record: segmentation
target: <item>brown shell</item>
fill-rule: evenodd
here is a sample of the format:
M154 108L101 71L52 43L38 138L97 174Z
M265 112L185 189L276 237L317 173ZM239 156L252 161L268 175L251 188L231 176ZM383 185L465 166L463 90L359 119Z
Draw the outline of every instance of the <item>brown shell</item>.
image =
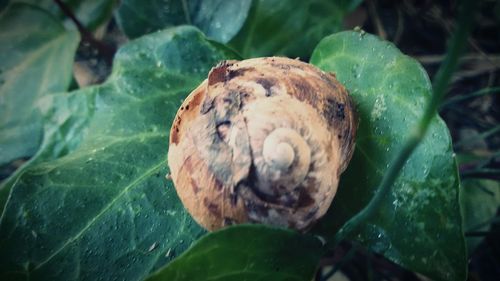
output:
M308 228L327 211L336 192L339 175L345 170L353 152L357 124L353 104L345 88L336 80L335 75L323 72L312 65L296 60L278 57L271 57L236 61L224 61L210 71L209 77L188 96L177 113L171 129L168 159L172 178L178 194L186 208L199 224L211 231L232 223L257 222L304 230ZM296 186L281 186L276 179L269 181L256 176L261 149L256 147L266 136L261 135L281 126L296 130L306 141L311 152L311 160L305 179L299 181ZM263 182L270 186L263 188L256 186ZM260 132L253 132L254 128L258 128Z

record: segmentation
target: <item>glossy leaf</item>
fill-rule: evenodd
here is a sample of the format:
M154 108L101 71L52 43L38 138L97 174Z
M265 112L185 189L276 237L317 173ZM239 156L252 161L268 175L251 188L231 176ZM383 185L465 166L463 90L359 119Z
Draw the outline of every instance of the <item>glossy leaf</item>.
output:
M41 115L35 107L35 100L51 92L65 91L71 82L73 58L80 38L76 32L66 31L62 25L49 14L34 6L23 4L13 4L0 14L0 86L0 165L21 157L28 157L33 155L38 149L42 139L42 129Z
M338 193L329 212L315 231L331 238L339 227L369 202L390 162L398 152L409 133L418 123L431 96L432 87L425 71L416 61L404 55L393 45L363 31L337 33L322 40L313 53L311 62L325 71L333 72L349 91L356 103L359 116L359 124L355 153L348 169L342 177ZM459 202L459 182L455 159L448 130L441 118L436 117L423 141L407 162L392 189L392 194L385 199L383 206L358 234L351 237L376 252L380 253L399 264L437 280L464 280L466 275L466 256Z
M288 230L280 229L275 229L260 225L240 225L231 227L206 235L176 260L149 277L146 281L175 281L208 280L219 281L242 280L308 281L312 279L323 251L319 240L311 236L302 235Z
M171 182L165 179L169 129L181 100L205 78L210 68L220 60L231 57L230 53L209 43L197 29L190 27L180 27L143 37L126 45L116 54L112 76L103 85L70 93L66 102L62 96L54 96L40 101L51 122L59 125L46 132L55 142L47 142L44 153L67 154L55 160L34 163L23 171L13 187L0 224L0 280L29 279L37 280L141 280L149 273L177 256L204 232L183 209ZM57 108L67 104L71 108L50 112L50 108ZM71 113L72 109L79 110L78 114Z
M112 17L114 8L117 6L118 0L65 0L66 4L71 8L73 12L80 22L90 30L94 30L111 19ZM56 7L52 4L51 11L52 11L60 16L64 16L66 18L66 22L71 21L61 12L60 8Z
M290 57L299 57L307 59L318 42L325 36L338 31L342 28L342 21L345 15L355 9L363 1L357 0L314 0L310 1L296 0L254 0L248 17L242 29L229 44L240 52L245 58L278 55L284 55Z
M80 22L92 31L111 18L113 10L118 0L62 0L72 11ZM56 17L62 20L66 19L65 23L68 24L71 22L63 12L53 0L5 0L5 5L8 3L28 3L39 7L49 12ZM2 5L0 1L0 10L2 9Z
M76 91L69 93L61 92L47 95L37 101L36 106L42 113L44 126L44 140L40 150L25 164L0 185L0 206L2 210L4 207L11 189L25 169L37 163L54 159L65 155L77 148L82 138L87 132L88 123L93 118L94 108L95 91L89 88L84 91Z
M161 29L184 24L190 24L198 27L209 37L220 42L225 43L229 41L240 29L246 19L251 2L251 0L234 0L230 1L220 0L156 0L149 1L134 0L122 0L116 14L118 22L125 34L132 38Z

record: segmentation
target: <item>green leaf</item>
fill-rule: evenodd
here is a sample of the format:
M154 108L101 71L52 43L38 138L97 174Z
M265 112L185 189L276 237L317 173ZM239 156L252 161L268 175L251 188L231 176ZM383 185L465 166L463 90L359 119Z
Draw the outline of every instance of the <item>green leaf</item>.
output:
M133 0L123 0L116 14L117 21L127 36L134 38L147 33L168 27L186 24L190 24L198 27L209 37L220 42L225 43L229 41L240 29L244 22L251 4L251 0L234 0L230 1L220 0L156 0L151 1Z
M0 14L0 87L0 165L7 163L18 158L31 156L38 150L42 137L42 129L41 115L35 107L35 100L40 97L52 92L65 91L71 82L73 58L80 38L76 32L67 31L56 19L37 7L25 4L13 4Z
M208 280L219 281L242 280L311 281L323 252L320 241L313 237L282 229L275 229L260 225L239 225L231 227L206 235L176 260L150 276L146 281L175 281Z
M63 156L76 149L86 131L88 124L94 113L94 106L95 92L89 88L84 91L77 91L69 93L59 93L46 95L37 102L37 107L42 112L44 127L44 139L40 150L26 163L21 167L4 182L0 186L0 210L4 207L11 189L25 169L37 163L54 159Z
M113 14L113 10L117 5L118 0L63 0L71 9L79 21L86 27L90 30L95 30L104 23L110 20ZM61 16L65 16L63 17L66 18L66 22L70 21L62 12L59 7L55 7L55 5L51 6L51 11L56 12ZM50 1L53 3L53 0Z
M408 135L424 114L424 109L431 97L432 87L425 71L414 59L403 55L394 45L362 32L342 32L323 39L312 54L311 62L325 71L333 72L349 91L358 107L359 125L355 153L348 169L342 177L338 193L329 212L315 231L331 238L340 226L367 204L374 194L391 159L395 157ZM437 280L466 280L466 256L459 202L459 182L456 163L448 130L441 118L436 117L423 141L408 160L392 189L392 194L386 198L382 208L363 228L358 235L350 237L401 265Z
M126 45L117 53L111 77L103 85L71 93L65 102L63 96L53 96L41 101L41 107L47 111L48 119L60 126L46 133L54 142L48 141L44 150L48 155L69 153L55 160L35 163L25 169L15 182L0 223L0 280L23 279L48 280L140 280L181 253L204 232L183 209L171 182L165 179L169 129L181 100L206 77L210 68L221 60L233 57L229 52L213 45L196 29L191 27L180 27L143 37ZM69 109L59 109L55 113L50 110L65 105L70 105ZM79 111L80 117L70 113L74 109Z
M314 0L310 1L294 0L254 0L248 18L240 32L229 44L241 53L243 57L257 57L277 55L283 55L291 57L309 58L313 49L324 36L331 34L340 30L342 26L342 21L345 15L355 9L363 1L357 0Z
M500 206L500 183L492 180L474 179L467 179L462 182L461 202L463 207L464 221L464 227L466 232L488 231L492 221L496 216L497 211ZM471 254L484 237L478 236L473 236L471 237L467 237L467 245L468 253Z
M111 18L113 10L118 0L62 0L72 11L80 22L86 27L91 30L94 30L102 24ZM66 19L66 24L69 24L70 21L63 12L53 0L5 0L5 6L8 3L28 3L39 7L49 12L58 18L62 20ZM0 2L0 11L2 8L2 2Z

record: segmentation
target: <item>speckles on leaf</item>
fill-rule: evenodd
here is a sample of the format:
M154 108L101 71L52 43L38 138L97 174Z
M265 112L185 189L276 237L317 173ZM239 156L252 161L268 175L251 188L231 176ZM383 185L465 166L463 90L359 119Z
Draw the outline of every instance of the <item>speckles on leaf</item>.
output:
M360 78L361 76L360 69L360 65L358 64L354 64L351 68L352 77L356 78Z
M156 242L155 242L149 247L148 252L152 252L153 251L158 247L158 243Z
M311 62L319 66L325 71L336 72L339 80L344 83L358 106L358 113L361 119L353 164L355 169L348 169L341 186L344 207L363 198L369 200L382 176L388 168L389 161L401 149L401 144L421 118L432 91L429 79L418 62L400 53L394 45L369 34L362 35L362 29L358 28L353 32L342 32L323 40L312 55ZM450 142L446 126L438 117L430 132L405 164L392 190L392 194L384 205L388 208L373 218L372 222L390 236L393 247L386 250L378 239L386 239L373 234L370 229L364 229L356 239L394 261L407 267L425 274L434 279L447 280L465 279L465 247L461 230L461 219L458 202L458 181L455 161L449 148ZM367 191L362 195L361 188L354 190L346 188L353 186L365 186ZM334 202L331 220L339 216ZM342 50L342 55L335 54L330 50ZM363 65L362 75L357 79L360 68ZM434 269L429 269L432 263Z
M384 95L381 95L377 96L376 100L370 115L371 117L372 122L376 122L376 120L380 118L386 111L387 109Z
M166 251L165 256L166 258L170 258L172 254L173 253L172 248L170 248Z

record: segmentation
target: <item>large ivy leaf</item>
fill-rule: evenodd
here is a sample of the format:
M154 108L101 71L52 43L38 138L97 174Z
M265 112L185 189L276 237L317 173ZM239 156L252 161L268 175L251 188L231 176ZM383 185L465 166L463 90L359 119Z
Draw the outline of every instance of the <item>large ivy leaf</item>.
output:
M165 179L169 128L181 100L205 78L211 66L232 55L207 41L197 29L190 27L180 27L147 36L125 45L116 56L112 75L105 84L73 93L66 102L60 96L44 99L41 107L49 110L48 117L61 126L47 133L56 141L46 145L46 153L65 154L64 150L73 151L55 160L36 163L25 169L13 187L0 223L0 279L67 280L140 280L150 272L174 258L204 232L184 210L171 183ZM57 107L68 103L74 109L80 109L83 116L74 116L65 109L51 115L50 108L54 108L48 102Z
M157 0L150 1L133 0L122 0L116 14L117 19L119 24L126 35L133 38L153 31L172 26L187 24L191 24L198 27L209 37L220 42L225 43L229 41L240 29L246 19L251 2L251 0L234 0L230 1L220 0Z
M389 164L401 147L409 133L418 123L431 96L432 88L426 72L416 61L404 55L393 45L362 32L343 32L328 37L321 41L312 55L311 62L325 71L333 72L350 92L357 106L360 121L356 143L356 150L349 168L342 178L338 193L329 212L316 231L331 237L340 226L370 201ZM466 254L459 203L459 182L455 159L447 126L437 116L433 121L426 137L407 162L392 189L392 194L385 199L382 209L352 238L401 265L437 280L464 280L466 275Z
M308 281L312 279L323 252L320 241L312 236L301 235L288 230L271 228L260 225L240 225L227 228L217 232L211 233L201 239L182 255L174 261L148 278L147 281L181 281L204 280L223 281L242 280Z
M342 22L345 15L354 10L363 0L314 0L310 1L296 0L254 0L247 20L239 34L229 43L245 57L256 57L276 55L282 55L294 57L308 58L316 45L325 36L341 30Z
M39 147L42 136L42 126L40 113L35 109L34 104L36 99L51 92L65 91L69 85L72 75L72 63L79 38L76 32L66 31L60 23L47 13L34 6L23 4L13 4L0 14L0 20L0 91L0 165L7 163L14 159L33 155Z
M113 9L117 2L117 0L62 0L72 11L80 22L89 29L94 30L111 17ZM5 0L3 5L7 5L7 3L26 3L35 5L49 12L60 19L66 19L66 16L63 12L53 0ZM2 2L0 2L0 11L2 8ZM71 20L67 19L68 23Z

